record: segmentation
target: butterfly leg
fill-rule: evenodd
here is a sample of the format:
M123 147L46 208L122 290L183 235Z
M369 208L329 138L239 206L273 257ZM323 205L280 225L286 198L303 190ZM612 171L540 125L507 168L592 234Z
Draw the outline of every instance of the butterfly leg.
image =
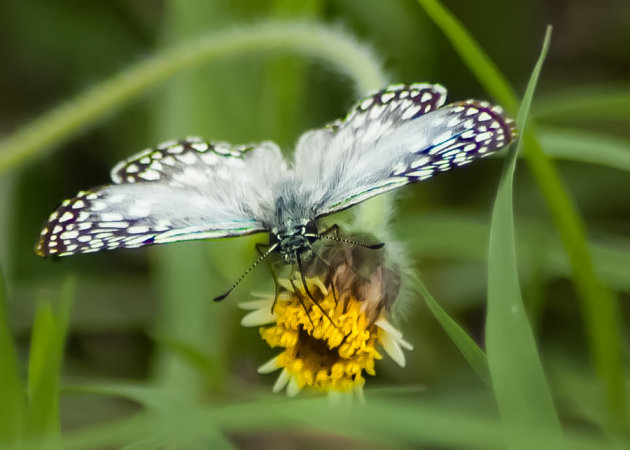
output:
M330 280L331 290L332 290L333 298L336 304L338 303L338 299L336 289L334 285L334 270L332 264L331 264L323 258L320 254L315 251L313 251L313 253L326 267L328 271L328 276Z
M296 254L297 263L301 278L305 291L310 299L320 310L325 317L330 321L332 325L336 327L336 325L328 314L321 306L314 297L308 288L304 272L301 255L298 251Z
M315 252L314 251L315 256L328 268L329 272L331 290L333 295L334 300L336 305L339 303L339 299L337 295L337 291L335 287L334 280L334 269L332 264L325 260L322 256ZM344 336L341 342L338 346L339 347L345 342L349 335L344 335ZM344 307L344 314L347 312L346 309L348 305L348 302L345 302ZM339 228L336 224L335 226L333 226L337 228L337 234Z
M295 285L293 279L293 274L291 274L290 283L292 287L294 292L298 299L301 305L304 309L307 317L312 326L313 331L315 328L315 326L310 316L309 309L307 308L303 298L299 290Z
M331 289L335 303L336 305L339 301L334 283L334 271L333 267L330 265L327 267L329 268L329 272Z

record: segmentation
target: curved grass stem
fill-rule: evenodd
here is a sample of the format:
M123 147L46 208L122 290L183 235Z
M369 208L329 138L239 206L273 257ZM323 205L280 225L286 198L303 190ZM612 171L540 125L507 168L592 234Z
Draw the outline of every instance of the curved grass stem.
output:
M385 84L386 79L378 60L370 49L342 31L319 25L306 23L272 22L214 33L166 50L129 68L82 93L0 141L0 174L18 166L41 154L47 149L59 144L113 111L163 82L176 73L217 59L240 56L263 51L278 51L298 53L324 61L354 81L358 92L364 94Z

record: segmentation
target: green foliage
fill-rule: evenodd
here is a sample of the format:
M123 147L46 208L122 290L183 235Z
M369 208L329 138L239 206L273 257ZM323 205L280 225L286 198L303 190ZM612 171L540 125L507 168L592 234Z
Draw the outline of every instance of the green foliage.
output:
M6 86L16 86L17 96L5 95L4 117L14 117L16 131L0 139L0 256L6 279L0 281L0 448L232 448L270 446L348 447L531 448L611 449L628 447L623 332L627 319L615 297L630 295L630 248L627 198L630 155L628 79L608 86L569 79L553 44L534 100L533 94L548 41L520 103L521 83L537 49L536 30L510 30L511 17L498 21L490 12L510 10L504 2L453 5L461 21L436 0L382 2L171 0L158 7L116 3L72 8L61 4L47 5L45 17L17 0L0 6L0 17L12 17L16 44L7 55ZM490 96L518 117L519 148L406 190L391 218L391 196L370 201L355 212L355 224L389 240L396 235L414 262L414 291L400 327L414 347L404 370L379 360L376 377L367 379L366 405L334 404L323 398L290 399L270 393L271 378L257 374L254 368L276 354L261 343L257 331L241 329L235 302L249 299L249 292L271 291L273 286L265 268L255 270L225 303L211 303L254 260L256 238L175 244L153 249L65 258L56 265L32 256L32 245L41 221L62 197L103 181L108 167L124 156L162 139L193 134L236 143L273 138L288 150L302 131L341 116L354 99L390 81L442 81L456 98ZM504 169L490 220L491 201L502 162ZM533 5L523 6L538 22L545 20ZM517 155L526 162L513 177ZM55 103L62 105L28 120ZM455 52L430 23L434 21ZM485 93L469 84L474 77ZM133 53L150 56L133 61Z
M10 332L6 313L7 307L5 287L2 271L0 269L0 368L0 396L1 400L0 405L0 444L9 448L19 442L24 424L24 415L26 407L24 390L20 376L16 352L14 342Z
M52 302L43 299L38 305L33 325L29 358L28 377L28 410L25 434L26 440L41 442L54 442L60 431L59 403L60 385L60 376L66 340L74 296L75 282L73 278L68 278L62 287L57 306L53 306Z
M421 280L418 280L418 289L432 313L449 336L467 361L482 381L489 385L490 381L490 376L488 366L488 361L485 353L466 332L439 304L430 293Z
M539 129L541 144L546 154L550 157L599 165L621 170L630 170L630 141L606 134L570 128L550 127ZM594 147L598 151L593 151Z
M524 153L532 173L551 210L568 255L574 275L573 279L580 295L583 317L588 326L589 342L596 368L607 386L607 396L609 404L611 425L622 428L626 419L626 391L622 371L619 324L616 315L618 309L617 300L607 287L597 277L586 241L585 227L552 163L544 154L537 135L528 129L523 137L525 148ZM510 111L516 112L516 98L505 78L461 24L436 0L418 0L449 39L459 54L487 90Z
M486 342L490 372L494 391L502 417L509 426L514 428L525 425L554 432L553 442L557 444L560 427L559 421L539 356L534 336L523 304L517 270L513 210L513 181L518 151L522 140L509 149L493 210L490 235L488 265L488 300L486 326ZM541 54L530 79L517 118L517 129L524 133L536 85L550 44L551 28L548 28ZM515 448L528 448L529 444L522 445L519 437L510 440Z

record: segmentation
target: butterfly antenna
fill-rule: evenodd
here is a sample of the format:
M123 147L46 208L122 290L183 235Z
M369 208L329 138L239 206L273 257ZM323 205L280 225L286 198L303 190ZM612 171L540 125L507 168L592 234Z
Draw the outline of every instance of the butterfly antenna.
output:
M214 298L213 301L218 302L224 300L239 284L256 266L267 258L276 248L279 244L274 244L265 252L242 274L232 285L228 290L221 295Z
M350 244L356 246L358 246L369 249L376 250L383 248L385 244L381 242L376 244L368 244L339 237L340 236L335 236L323 234L319 234L317 238L321 238L335 241Z

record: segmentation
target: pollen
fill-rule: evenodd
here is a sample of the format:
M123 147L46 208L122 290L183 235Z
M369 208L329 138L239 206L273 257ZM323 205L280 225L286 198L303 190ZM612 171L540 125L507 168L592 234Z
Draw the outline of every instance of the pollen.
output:
M312 293L316 302L310 299L304 290L300 289L296 292L285 291L279 296L274 309L277 320L273 326L260 328L260 332L263 339L272 347L279 347L285 350L276 357L277 367L286 369L289 375L295 379L300 390L305 387L321 390L349 391L356 386L362 386L364 382L363 372L374 376L374 361L383 358L376 348L378 340L378 327L368 322L366 315L361 308L361 303L353 297L337 302L334 293L319 290Z

